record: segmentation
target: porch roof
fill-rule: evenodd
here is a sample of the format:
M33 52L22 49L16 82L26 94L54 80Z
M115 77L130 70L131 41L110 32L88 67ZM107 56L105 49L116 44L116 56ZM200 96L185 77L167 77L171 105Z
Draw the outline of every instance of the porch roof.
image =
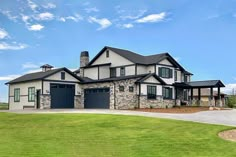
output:
M207 80L205 81L195 81L184 83L185 82L179 83L174 83L173 85L178 88L190 89L191 88L212 88L221 87L225 87L225 85L219 80Z

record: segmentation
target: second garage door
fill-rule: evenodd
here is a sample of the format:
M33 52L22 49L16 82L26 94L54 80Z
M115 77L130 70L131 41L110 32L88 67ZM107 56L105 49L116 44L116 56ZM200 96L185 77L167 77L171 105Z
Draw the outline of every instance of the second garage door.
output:
M109 109L110 103L110 89L108 88L95 88L93 89L85 89L84 92L84 106L85 104L84 108L107 109Z

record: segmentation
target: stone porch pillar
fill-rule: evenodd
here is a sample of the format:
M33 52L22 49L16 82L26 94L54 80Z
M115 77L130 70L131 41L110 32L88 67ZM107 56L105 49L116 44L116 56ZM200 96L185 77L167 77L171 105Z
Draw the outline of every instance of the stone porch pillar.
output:
M198 105L201 106L201 88L198 88Z
M220 107L222 107L222 104L220 91L220 87L218 87L218 96L217 105Z

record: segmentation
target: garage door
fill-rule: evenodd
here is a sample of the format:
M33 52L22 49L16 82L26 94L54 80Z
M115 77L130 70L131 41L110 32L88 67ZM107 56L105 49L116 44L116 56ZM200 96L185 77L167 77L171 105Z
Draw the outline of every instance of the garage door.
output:
M84 108L94 108L105 109L109 109L110 99L110 89L108 88L98 88L94 89L85 89L84 92L85 93L84 100L84 106L85 104Z
M74 85L62 84L50 84L51 103L51 108L74 108L74 101L75 91L75 87Z

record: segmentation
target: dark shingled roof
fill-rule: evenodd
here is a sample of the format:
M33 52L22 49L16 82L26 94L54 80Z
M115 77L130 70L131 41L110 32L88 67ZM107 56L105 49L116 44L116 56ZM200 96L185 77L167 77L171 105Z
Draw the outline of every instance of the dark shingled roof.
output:
M159 83L166 85L166 83L159 77L153 73L149 74L144 74L136 75L124 76L120 77L108 78L97 80L93 80L89 78L85 77L81 77L81 80L84 80L80 83L86 84L95 83L110 82L124 80L129 79L133 79L138 78L140 79L135 82L137 83L141 83L145 80L151 76L153 76L159 81L161 82Z
M160 82L161 84L166 85L165 81L163 80L158 76L154 73L151 73L147 75L136 81L136 83L141 83L145 81L147 79L152 76Z
M65 68L58 68L60 69L55 69L44 72L40 72L32 73L27 74L13 80L6 83L7 84L11 84L25 82L39 80L41 80L58 72L63 70L67 72L79 80L80 80L80 78L73 74L69 69Z
M132 62L137 64L148 65L156 64L163 60L164 59L168 59L175 67L179 68L187 74L192 75L192 74L188 72L179 64L178 63L169 53L162 53L154 55L146 56L141 55L134 52L128 50L122 49L106 46L89 62L88 66L91 66L96 59L107 49L108 49L131 61Z
M205 81L194 81L187 83L192 87L207 87L205 88L210 87L225 87L225 85L219 80L209 80Z
M219 80L207 80L205 81L194 81L185 83L183 82L179 83L175 83L173 84L175 87L188 89L191 88L209 88L214 87L212 88L217 87L225 87L225 85Z

